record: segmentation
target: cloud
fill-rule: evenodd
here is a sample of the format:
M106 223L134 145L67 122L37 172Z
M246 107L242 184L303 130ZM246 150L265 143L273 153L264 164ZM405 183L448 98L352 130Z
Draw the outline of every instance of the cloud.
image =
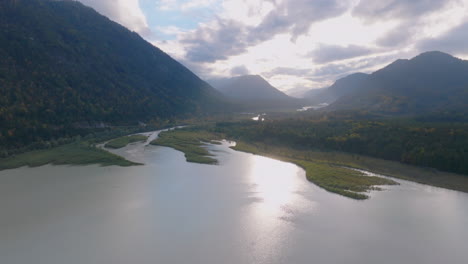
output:
M205 80L218 78L219 76L213 74L213 70L212 68L202 64L196 63L183 59L178 59L177 61L187 68L199 77Z
M176 26L167 26L163 27L159 26L155 28L157 29L157 31L163 34L170 36L176 36L186 32L188 31L184 29Z
M218 19L213 27L202 27L192 33L186 35L181 39L181 43L186 46L187 49L186 58L191 61L196 62L214 62L218 60L226 60L229 56L239 54L245 52L248 45L244 40L247 33L246 28L241 24L233 20L225 21Z
M231 69L230 74L233 76L237 76L248 75L250 73L248 69L243 65L239 65L241 66L237 66Z
M181 43L187 47L187 59L198 62L214 62L220 60L225 60L230 56L237 55L246 52L247 48L261 43L270 40L279 34L290 34L293 42L302 34L306 34L313 23L340 15L347 10L347 1L331 0L318 0L314 1L302 0L284 0L277 3L275 1L275 7L263 18L259 24L255 26L244 24L237 20L217 18L213 23L202 26L195 31L183 36Z
M249 37L254 40L268 40L273 36L280 33L289 32L292 34L292 39L294 42L296 38L302 34L307 33L313 23L330 18L338 16L344 13L349 6L349 2L341 0L317 0L313 1L307 0L286 0L276 4L274 9L267 15L260 25L253 29Z
M364 19L369 22L374 22L378 20L389 19L413 19L440 9L453 2L458 2L458 0L361 0L357 6L353 10L353 15Z
M427 31L431 31L433 28L449 22L448 21L447 15L452 15L454 9L464 8L464 0L408 0L361 0L357 6L352 10L352 14L356 17L363 19L368 23L378 23L386 20L397 22L396 26L384 35L377 39L375 43L382 47L393 48L402 47L414 42L424 34L424 28L429 27ZM435 24L433 18L441 14L445 17L445 21L440 21ZM452 12L446 13L448 9Z
M213 5L218 0L192 0L184 3L180 6L182 10L193 9L199 8L206 7Z
M277 67L270 71L261 74L269 78L278 75L294 76L299 77L305 77L309 76L312 72L312 69L304 69L285 67Z
M78 0L82 3L93 8L100 13L121 24L129 29L138 33L144 36L150 36L151 34L146 18L144 14L140 8L138 0Z
M374 71L379 68L405 55L406 54L396 53L394 54L386 54L370 56L365 58L353 60L354 61L343 63L331 63L316 69L313 74L309 79L310 80L318 82L328 82L336 80L350 74L358 72L363 72L368 73Z
M438 37L434 38L429 38L421 41L417 46L421 52L433 50L437 50L446 52L454 54L468 54L468 22L465 22Z
M178 5L178 1L176 0L159 0L155 2L157 3L156 4L158 8L158 9L163 10L170 10L175 9Z
M402 46L407 44L416 37L417 30L419 26L418 25L419 23L415 21L407 21L401 23L387 34L381 37L376 40L376 44L383 47L395 47Z
M322 44L310 54L315 62L320 64L332 62L342 60L363 56L372 53L372 49L355 45L342 46L336 45L324 45Z

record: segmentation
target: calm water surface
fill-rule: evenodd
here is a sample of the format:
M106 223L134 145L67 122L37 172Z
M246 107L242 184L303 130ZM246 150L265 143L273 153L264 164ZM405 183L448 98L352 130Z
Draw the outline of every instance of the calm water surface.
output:
M329 193L306 181L304 171L294 165L262 157L230 150L227 143L210 147L220 160L220 166L186 163L183 154L172 149L136 143L117 152L133 160L143 162L147 165L127 168L90 166L45 166L38 168L23 168L0 172L0 264L84 264L225 263L359 263L439 263L468 264L468 194L402 181L400 186L387 187L385 191L371 193L371 200L357 201Z

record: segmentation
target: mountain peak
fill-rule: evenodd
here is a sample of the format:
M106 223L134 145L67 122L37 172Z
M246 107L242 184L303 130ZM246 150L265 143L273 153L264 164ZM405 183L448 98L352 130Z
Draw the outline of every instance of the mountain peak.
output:
M463 61L449 54L443 52L437 51L429 51L420 54L410 59L398 59L385 67L373 73L374 77L376 75L394 73L400 73L401 71L405 72L409 69L415 69L415 65L420 65L416 68L420 68L428 70L435 70L439 68L443 68L450 65Z
M267 82L264 78L259 75L244 75L222 80L221 83L218 79L218 85L212 82L213 86L229 97L240 99L247 100L275 99L288 98L288 96Z
M321 89L317 91L312 90L305 94L305 98L307 98L313 103L331 103L339 98L347 95L352 93L356 90L360 88L361 84L370 76L367 74L358 72L346 76L336 80L334 84L329 87L325 89Z
M468 62L439 51L432 51L423 53L409 60L397 60L384 68L375 72L367 79L360 83L358 89L347 97L339 98L330 109L367 109L390 113L409 114L422 113L444 109L456 109L460 110L466 108L466 95L468 84ZM347 90L356 85L348 81L340 82Z
M237 76L230 78L233 80L239 80L258 81L262 81L267 82L262 76L258 75L240 75L242 76Z
M208 82L211 84L228 98L239 104L255 106L251 108L259 107L272 108L286 106L296 106L300 105L297 99L290 97L281 91L274 87L260 75L245 75L224 79L208 80Z
M451 55L450 54L439 51L426 51L416 56L415 58L422 57L436 57L434 56L441 57L445 57L456 58Z
M415 62L425 62L429 63L434 62L452 62L459 61L461 60L449 54L443 52L437 51L429 51L420 54L410 60L410 61Z

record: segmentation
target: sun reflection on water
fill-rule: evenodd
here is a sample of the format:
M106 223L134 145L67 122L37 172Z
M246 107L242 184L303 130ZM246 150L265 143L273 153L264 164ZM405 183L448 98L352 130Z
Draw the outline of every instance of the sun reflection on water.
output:
M253 203L247 216L247 227L246 232L252 240L248 249L256 257L252 262L259 263L270 263L279 258L283 251L289 240L289 235L294 228L293 222L295 218L295 214L300 210L297 205L301 204L301 200L296 193L300 187L300 178L297 174L302 170L295 165L264 157L252 155L249 159L248 179L251 185L251 190L257 202Z
M255 156L252 159L252 163L250 171L250 177L254 184L257 197L262 200L262 207L273 213L291 201L293 197L296 184L296 178L294 177L297 170L294 165L263 157Z

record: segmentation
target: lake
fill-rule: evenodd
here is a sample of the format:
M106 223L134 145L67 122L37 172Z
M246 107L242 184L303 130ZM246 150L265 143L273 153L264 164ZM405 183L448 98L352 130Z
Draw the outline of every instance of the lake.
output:
M132 160L142 162L147 165L130 167L68 166L45 166L37 168L22 168L0 172L0 264L78 264L231 263L317 263L321 264L334 263L389 263L437 263L466 264L468 260L468 194L400 180L401 185L384 187L384 191L372 192L370 200L358 201L324 191L305 179L305 172L295 165L229 149L229 142L209 147L221 162L218 166L187 163L182 153L169 148L136 143L116 152Z

